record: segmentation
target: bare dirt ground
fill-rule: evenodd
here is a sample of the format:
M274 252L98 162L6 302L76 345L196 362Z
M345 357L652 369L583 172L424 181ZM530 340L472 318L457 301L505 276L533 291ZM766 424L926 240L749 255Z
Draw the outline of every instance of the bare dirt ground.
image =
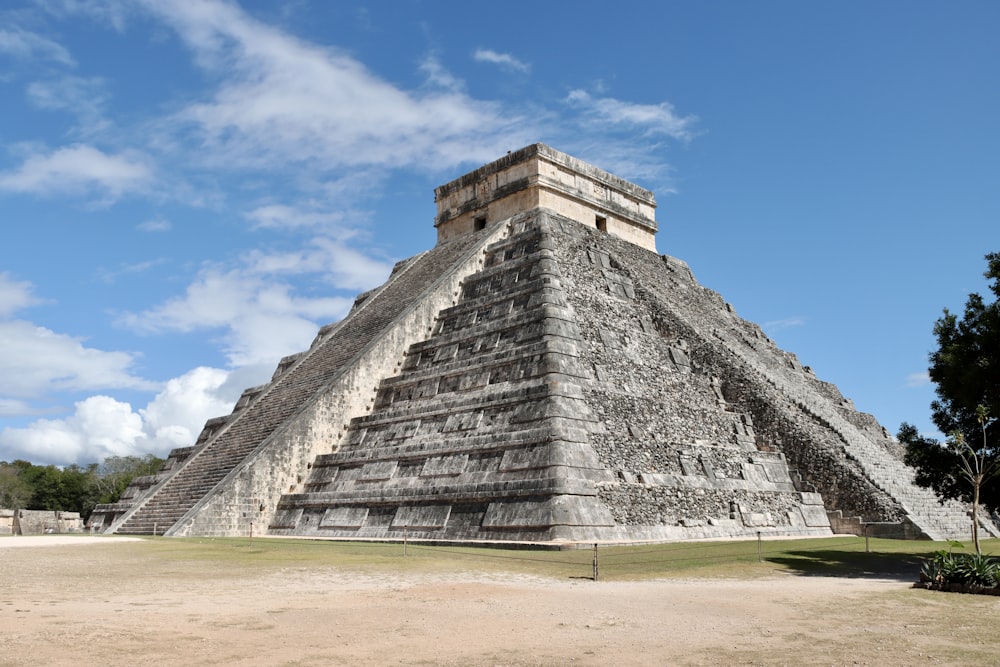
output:
M75 537L69 546L50 538L0 538L0 665L141 665L731 665L735 664L842 665L999 664L1000 644L996 632L1000 598L939 593L912 589L909 582L883 579L839 579L785 575L749 580L662 580L624 583L550 579L492 572L409 572L386 574L322 566L241 568L232 564L152 557L133 545Z

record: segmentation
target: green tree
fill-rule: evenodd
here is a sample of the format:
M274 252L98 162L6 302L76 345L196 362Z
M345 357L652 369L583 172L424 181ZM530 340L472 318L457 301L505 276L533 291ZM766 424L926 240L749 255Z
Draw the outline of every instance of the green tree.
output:
M138 476L156 474L162 466L163 460L151 454L143 456L114 456L106 458L101 464L91 463L84 467L75 464L62 468L51 465L46 466L36 465L24 460L16 460L10 463L0 461L0 507L7 509L32 509L58 511L77 511L86 522L97 503L115 503L133 479Z
M21 474L23 468L4 462L0 462L0 508L17 510L27 507L32 495L32 490L30 486Z
M94 481L96 466L90 466L83 468L78 465L74 464L61 469L59 502L61 510L79 512L84 519L88 518L96 502Z
M63 505L62 471L54 465L42 466L33 466L22 473L32 490L32 495L27 509L58 511L72 509Z
M989 304L978 294L970 294L961 318L946 309L933 328L938 348L930 356L929 377L936 385L937 399L931 404L932 420L940 431L949 435L945 443L919 435L914 427L905 423L901 425L898 438L907 448L905 461L916 469L916 482L935 491L939 497L980 504L994 511L1000 510L1000 490L991 482L999 466L1000 421L988 416L1000 414L1000 252L986 255L988 268L985 274L995 299ZM973 526L973 536L977 536L978 526Z
M114 456L106 458L97 468L95 481L97 492L97 503L109 503L116 502L124 491L135 477L153 475L160 471L164 460L151 454L140 457L136 456Z

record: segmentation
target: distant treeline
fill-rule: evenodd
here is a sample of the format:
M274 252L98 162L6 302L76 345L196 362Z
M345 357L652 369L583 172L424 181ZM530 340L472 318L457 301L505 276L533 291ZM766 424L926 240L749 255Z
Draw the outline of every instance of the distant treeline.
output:
M0 509L28 509L62 511L77 511L86 521L97 504L116 502L134 477L155 474L163 464L163 460L148 453L144 456L112 456L99 463L93 463L85 466L73 465L62 468L53 465L41 466L22 460L0 462Z

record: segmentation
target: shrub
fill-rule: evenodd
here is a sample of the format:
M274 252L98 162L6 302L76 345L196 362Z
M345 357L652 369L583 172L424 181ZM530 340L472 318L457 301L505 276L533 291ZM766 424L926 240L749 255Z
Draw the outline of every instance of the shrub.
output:
M985 587L993 587L997 585L998 575L1000 571L1000 565L992 558L978 554L968 554L963 558L959 559L957 566L964 583Z
M970 585L987 588L997 587L1000 576L1000 564L993 558L979 554L955 554L948 551L940 550L931 558L923 560L920 573L921 581L928 582L937 587L954 584Z

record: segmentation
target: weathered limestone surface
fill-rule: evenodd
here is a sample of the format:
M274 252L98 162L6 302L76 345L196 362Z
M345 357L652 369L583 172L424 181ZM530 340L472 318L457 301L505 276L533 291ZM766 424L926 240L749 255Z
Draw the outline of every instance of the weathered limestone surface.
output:
M270 533L339 536L390 537L403 535L457 539L574 539L614 525L613 517L598 497L595 481L610 478L588 444L588 434L601 428L583 400L581 385L588 372L577 363L581 339L561 288L551 242L538 221L538 210L514 217L500 226L505 238L488 245L484 267L464 280L457 304L440 312L432 336L409 347L400 374L383 381L370 415L352 421L343 447L316 460L302 492L283 496Z
M165 480L213 433L217 431L219 426L229 419L231 416L213 418L208 421L203 429L195 446L176 448L170 452L159 472L154 475L135 477L116 503L104 503L96 505L87 523L95 532L102 532L137 505L150 496L158 486ZM239 401L234 409L234 413L241 409Z
M246 390L231 415L209 421L195 446L172 457L164 473L138 482L121 504L101 509L110 531L178 535L240 535L254 528L278 535L502 541L663 540L763 534L824 535L834 528L852 533L875 521L881 534L964 538L970 529L961 505L940 505L931 493L915 486L897 444L871 416L857 412L833 385L820 381L710 290L699 285L684 261L654 253L653 194L538 143L437 189L439 244L435 249L399 264L385 285L360 297L344 321L323 328L308 351L283 359L269 384Z
M684 262L667 256L659 257L584 226L564 223L557 245L565 272L584 282L595 259L604 269L606 291L575 284L567 291L581 302L590 301L591 312L608 313L608 317L581 317L592 341L598 380L603 374L605 388L595 388L596 404L605 406L602 419L615 434L617 453L605 459L609 465L647 459L658 469L677 470L670 454L675 448L624 437L633 432L653 434L651 440L695 444L684 457L707 460L718 477L719 458L712 458L698 440L709 440L712 449L725 442L723 422L709 418L708 406L684 405L693 399L692 385L676 382L695 372L689 383L710 385L719 404L733 416L729 444L750 449L750 457L781 454L803 481L803 487L818 490L827 509L862 518L867 522L910 522L928 537L968 537L969 521L961 503L940 504L934 494L913 484L913 471L902 463L902 447L869 415L857 412L832 384L820 381L792 355L777 348L756 325L741 319L719 295L699 285ZM670 348L657 358L648 340L660 337ZM736 456L722 466L723 473L731 477ZM655 392L647 398L634 387L644 385ZM629 512L637 513L642 504L630 503ZM607 294L618 293L618 301L610 304ZM662 370L659 385L651 379ZM630 311L632 321L620 315Z
M83 520L78 512L40 510L24 510L0 509L0 535L22 534L26 535L52 533L78 533L84 530Z
M362 300L343 322L322 329L308 352L280 365L270 384L252 391L246 405L218 424L206 441L146 497L111 525L110 532L150 534L156 529L167 534L242 534L252 522L266 526L280 493L293 489L305 475L310 461L321 452L336 448L349 419L369 408L380 378L394 368L410 338L425 334L437 311L451 298L458 287L438 280L443 268L453 268L454 280L462 274L457 265L480 262L476 248L484 239L477 237L439 247L399 266L386 284ZM420 313L405 322L396 322L403 314ZM377 354L371 354L375 343L384 344ZM338 412L345 405L348 415Z
M757 451L748 415L729 411L713 378L690 366L687 342L658 333L632 282L606 250L609 236L542 208L497 223L508 228L507 237L488 246L484 269L466 279L458 304L441 312L434 335L410 348L400 374L383 382L371 415L352 421L344 447L317 459L302 492L283 496L269 532L281 534L370 537L399 537L498 540L662 539L769 532L785 534L830 534L820 496L795 489L782 453ZM658 255L642 251L655 266L664 264Z
M463 236L476 230L477 221L483 227L493 225L518 213L538 208L544 208L590 226L600 226L604 231L655 252L656 204L653 193L605 171L543 144L532 144L436 189L437 214L436 223L439 243Z

